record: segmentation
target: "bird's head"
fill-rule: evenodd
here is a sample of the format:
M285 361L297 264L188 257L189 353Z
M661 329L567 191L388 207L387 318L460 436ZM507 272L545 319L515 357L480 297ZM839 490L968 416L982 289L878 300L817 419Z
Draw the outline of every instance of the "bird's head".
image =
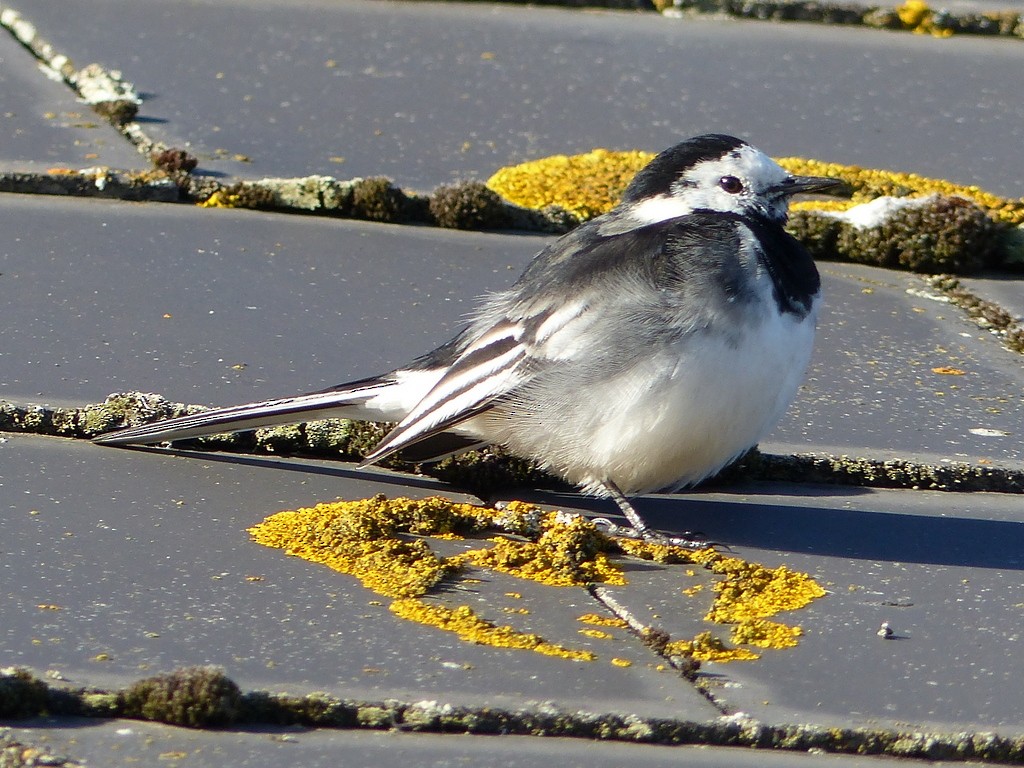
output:
M636 175L623 195L621 203L630 218L652 223L686 215L697 210L764 217L782 223L787 219L789 197L797 193L834 192L845 185L840 180L823 177L793 176L757 148L737 138L719 134L708 134L686 140L661 153Z

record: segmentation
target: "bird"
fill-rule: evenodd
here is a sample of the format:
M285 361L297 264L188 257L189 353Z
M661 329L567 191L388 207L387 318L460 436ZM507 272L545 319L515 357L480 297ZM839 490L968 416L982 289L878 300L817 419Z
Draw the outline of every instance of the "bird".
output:
M792 175L751 143L722 133L688 138L656 155L629 183L616 207L576 227L539 251L511 287L483 296L462 330L450 341L393 371L300 395L216 409L101 434L94 441L106 445L151 444L332 417L396 423L359 465L369 465L398 452L421 463L486 445L498 445L595 496L613 499L639 538L662 540L636 510L629 498L657 491L678 491L713 475L757 444L776 424L795 396L811 356L821 295L819 272L807 250L784 229L791 196L801 193L836 193L843 183L834 178Z

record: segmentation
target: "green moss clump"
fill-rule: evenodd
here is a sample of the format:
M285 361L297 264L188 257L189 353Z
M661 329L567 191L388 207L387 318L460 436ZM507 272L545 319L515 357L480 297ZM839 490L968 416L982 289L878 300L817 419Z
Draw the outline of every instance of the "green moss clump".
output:
M664 655L671 639L670 634L661 629L653 627L644 627L639 636L642 643L658 655Z
M1017 328L1008 332L1004 338L1004 342L1008 348L1020 354L1024 354L1024 328Z
M68 696L78 699L77 705L71 709L71 713L88 717L115 718L119 713L119 699L118 694L104 691L81 691L76 697L75 692L69 692Z
M796 210L790 212L787 228L792 235L801 242L811 255L817 259L833 260L839 258L854 260L839 252L838 240L841 234L849 225L839 218L810 210Z
M963 198L938 196L919 206L908 206L897 211L878 227L864 230L850 228L840 236L839 248L850 253L860 252L872 255L880 265L927 273L946 272L965 274L977 272L988 264L996 262L997 228L995 222L978 206Z
M405 219L405 195L384 176L356 180L352 188L351 215L357 218L388 223L396 223Z
M0 431L21 432L48 434L52 432L52 412L40 407L31 406L23 407L4 401L0 401Z
M334 448L344 456L358 460L370 453L391 429L394 424L341 419L306 423L306 440L311 449L316 450L329 439L338 439ZM402 462L391 463L386 461L381 463L382 466L394 466Z
M351 460L360 460L374 448L387 433L393 425L346 419L328 419L319 421L307 422L304 426L304 438L305 448L315 453L324 453L335 454Z
M969 274L1000 262L1002 254L1003 228L975 203L960 197L937 195L921 199L920 204L909 205L896 209L877 226L857 227L841 218L805 210L794 211L790 221L790 230L816 258L838 258L849 261L926 273L952 272L959 274Z
M48 707L48 687L46 683L38 679L25 669L17 668L0 669L0 718L22 719L38 716L45 713Z
M447 458L425 469L424 473L452 484L485 498L492 493L499 490L518 487L563 487L564 483L539 469L532 461L515 456L498 446L491 446L483 449L471 451Z
M270 210L277 207L277 200L273 191L257 183L239 182L221 190L217 196L221 202L220 206L212 205L207 207L231 207L258 210Z
M904 27L898 13L894 8L871 8L867 10L862 18L864 24L867 26L880 29L899 30Z
M168 148L161 151L153 153L150 158L155 167L169 174L190 173L198 166L198 159L193 155L182 149L174 148Z
M121 126L130 122L136 117L139 106L137 102L127 99L117 99L115 100L102 101L92 104L93 110L98 114L103 117L116 126Z
M119 694L119 707L123 716L194 728L229 725L238 719L241 711L241 694L238 686L217 667L204 666L183 668L168 674L151 677L137 682Z
M396 708L385 705L369 705L360 708L356 716L357 723L361 727L377 729L385 729L395 727L398 721L398 717L399 713Z
M357 461L373 450L393 425L365 421L335 418L257 430L246 442L248 447L271 453L287 454L302 453L327 456ZM407 466L398 455L380 462L380 466ZM229 437L217 436L217 448L225 440L245 439L234 436ZM206 441L214 438L202 438Z
M296 452L304 446L303 431L299 423L279 426L262 428L255 431L256 447L269 453L287 454Z
M440 227L469 230L486 229L495 229L510 226L511 220L504 202L500 196L481 182L470 181L456 184L438 187L430 198L429 205L430 214Z
M244 694L243 698L244 720L249 723L271 723L279 725L290 725L297 724L314 727L329 728L352 728L358 725L356 715L358 704L340 700L322 692L314 692L299 697L262 691L255 691Z

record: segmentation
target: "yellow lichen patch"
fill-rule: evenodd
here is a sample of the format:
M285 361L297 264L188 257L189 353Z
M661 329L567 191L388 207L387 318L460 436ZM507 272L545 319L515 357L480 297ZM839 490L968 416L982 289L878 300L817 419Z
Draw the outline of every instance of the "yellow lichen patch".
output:
M750 619L735 625L730 638L734 643L752 645L763 648L777 649L796 646L798 642L797 638L803 634L802 628L798 626L790 626L762 619Z
M340 572L355 576L367 587L387 597L405 597L422 595L442 579L459 571L465 565L457 558L438 558L423 540L395 538L400 534L442 537L455 532L475 532L484 530L502 513L473 505L456 503L437 497L419 500L377 498L321 504L311 508L280 512L248 530L254 540L266 546L284 549L289 554L326 565Z
M719 556L705 567L726 577L713 586L717 596L707 618L717 623L738 624L748 620L769 618L783 611L800 609L815 599L826 595L825 590L807 574L791 570L784 566L770 568L736 558Z
M352 535L353 521L338 508L341 504L321 504L314 507L278 513L248 531L255 541L266 546L285 549L288 554L322 564L359 579L365 587L387 597L404 597L421 595L457 569L459 565L437 557L422 540L406 541L388 537L372 539Z
M925 19L930 15L931 11L927 3L920 0L908 0L906 2L895 9L900 20L903 25L909 28L919 28Z
M651 153L636 151L611 151L603 149L595 149L590 152L574 156L558 155L500 169L486 182L487 186L510 201L527 208L536 209L557 205L585 220L597 216L613 207L634 175L655 156Z
M198 207L211 208L233 208L238 207L239 200L238 196L225 193L223 190L217 190L205 200L197 203Z
M953 35L953 29L944 26L940 26L935 23L935 13L929 5L922 0L909 0L894 9L904 28L918 34L930 34L936 37L949 37Z
M622 619L615 617L607 617L592 613L588 613L576 618L579 622L593 626L600 626L623 629L628 628L628 624Z
M419 500L378 496L369 499L335 502L275 514L248 531L255 541L358 578L366 588L395 599L390 609L403 618L445 629L475 643L530 650L544 654L587 661L595 655L587 651L568 649L504 625L496 625L476 615L468 606L449 607L424 603L419 598L446 579L455 578L471 564L554 586L575 586L596 581L623 583L621 572L600 549L611 545L590 523L580 518L567 519L515 501L502 510L457 503L438 497ZM495 537L490 548L476 549L446 559L433 553L424 537L450 540L453 535L476 533L497 527L522 534L539 527L536 542ZM528 608L516 609L516 613L530 613Z
M611 658L610 663L614 665L614 666L623 667L623 668L632 666L632 662L628 659L616 658Z
M801 629L767 620L781 611L797 609L826 592L807 575L781 567L773 569L720 554L714 549L695 550L628 539L610 539L584 518L549 512L515 501L499 510L434 497L418 500L403 498L389 499L381 495L367 499L329 503L275 514L249 531L255 541L355 577L376 593L394 599L390 609L398 616L455 633L472 642L582 660L594 659L594 654L549 643L541 637L489 621L465 605L453 607L420 599L442 583L450 586L480 581L465 572L470 568L485 568L554 587L579 587L596 583L623 585L627 580L611 553L667 564L698 565L722 577L714 584L715 600L705 620L731 625L733 642L767 648L794 646ZM669 643L675 653L692 653L698 659L725 661L758 657L753 651L727 647L705 632L692 640ZM429 546L432 539L456 540L490 531L502 532L482 546L448 557L438 556ZM624 620L587 613L578 620L595 627L627 628ZM611 635L599 629L582 629L582 635L603 639ZM494 609L527 615L528 608ZM691 579L696 573L688 567L684 574ZM519 592L507 592L508 597L522 598Z
M507 625L497 625L480 617L468 606L459 606L453 609L442 605L431 605L418 598L403 598L393 602L390 607L391 611L402 618L429 626L433 626L456 633L461 639L478 644L504 648L530 650L546 655L575 660L589 661L595 659L596 655L588 651L570 649L546 642L538 635L520 632Z
M789 207L791 211L839 212L844 212L860 204L862 204L852 199L832 199L828 200L802 200L792 201Z
M614 637L611 633L597 629L580 629L577 633L595 639L611 639Z
M635 539L622 538L624 539L616 539L616 544L626 553L639 559L646 560L662 564L697 564L704 565L704 560L714 557L717 553L713 549L693 550L667 544L663 544Z
M634 175L656 155L647 152L597 150L574 156L558 155L500 169L487 182L488 187L512 202L534 210L557 204L585 220L610 210L616 203ZM901 172L863 168L795 157L777 159L784 168L794 174L828 176L842 179L850 185L854 196L850 200L800 201L792 204L793 210L840 211L883 196L922 197L934 194L967 198L986 210L994 218L1006 224L1019 225L1024 223L1024 198L1003 198L978 188Z
M698 564L723 578L714 584L715 599L705 619L718 624L732 625L731 638L735 643L755 645L764 648L780 649L796 645L796 638L803 632L800 627L765 621L780 612L801 609L813 600L826 594L825 590L807 574L791 570L783 566L774 569L721 554L713 549L691 550L663 545L652 545L646 542L620 541L620 546L631 554L662 562L688 562ZM708 644L710 640L697 641L703 634L693 641L678 642L694 644L694 657L700 660L728 661L758 658L758 654Z
M754 660L760 657L758 653L742 648L729 648L718 638L714 636L709 632L702 632L692 640L675 641L668 643L664 651L667 656L679 655L691 657L698 661L726 662L735 661Z
M582 586L594 582L618 585L626 583L621 570L600 549L609 547L607 540L588 520L576 518L568 522L558 522L553 512L544 523L544 531L536 542L526 542L505 538L493 538L489 548L470 551L459 556L466 562L551 586Z

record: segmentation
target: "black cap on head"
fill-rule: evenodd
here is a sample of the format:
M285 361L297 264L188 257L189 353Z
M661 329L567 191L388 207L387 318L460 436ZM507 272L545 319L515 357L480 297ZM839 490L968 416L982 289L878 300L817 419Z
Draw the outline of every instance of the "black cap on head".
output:
M706 134L688 139L660 153L636 175L623 194L621 202L634 202L659 194L668 194L671 186L679 177L681 171L701 162L718 159L746 143L735 137L722 134Z

